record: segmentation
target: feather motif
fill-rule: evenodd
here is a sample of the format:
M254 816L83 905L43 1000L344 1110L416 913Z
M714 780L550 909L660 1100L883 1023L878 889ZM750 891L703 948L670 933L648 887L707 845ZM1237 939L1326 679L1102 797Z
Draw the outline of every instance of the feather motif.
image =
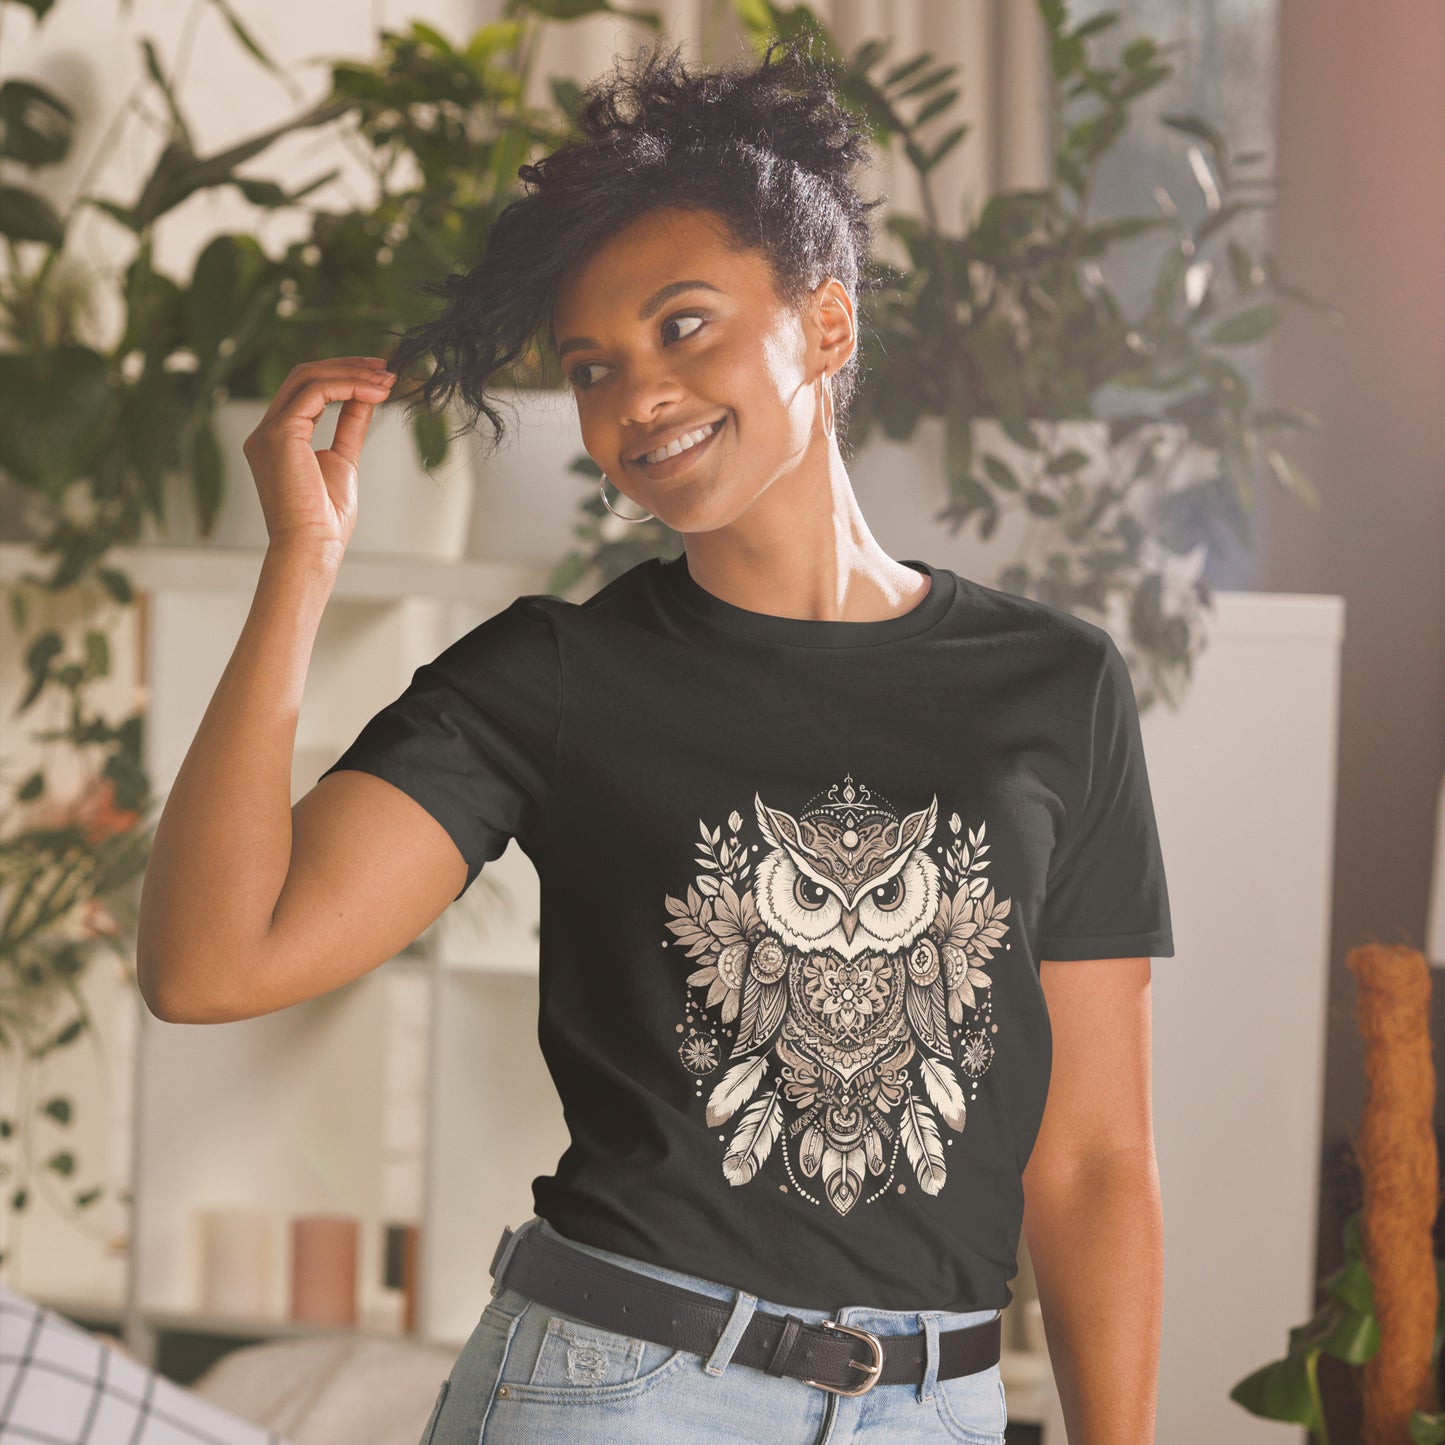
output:
M777 1030L787 1008L786 976L770 984L761 982L750 971L744 979L739 1029L733 1048L734 1055L751 1050L768 1041Z
M780 1131L783 1111L779 1094L775 1091L755 1102L745 1111L734 1134L723 1162L723 1173L733 1186L744 1184L754 1178L771 1151Z
M728 1069L710 1094L705 1115L708 1126L714 1126L730 1118L742 1104L754 1094L767 1068L766 1055L759 1055L744 1060Z
M946 1180L946 1168L940 1134L932 1113L924 1102L910 1092L901 1105L901 1125L905 1149L924 1192L934 1196L940 1193Z
M948 1052L947 1027L946 987L941 973L925 986L909 981L905 998L906 1011L915 1036L939 1052Z
M950 1127L957 1131L962 1131L965 1125L966 1111L965 1099L956 1075L950 1065L924 1054L920 1054L920 1067L925 1088L935 1107Z

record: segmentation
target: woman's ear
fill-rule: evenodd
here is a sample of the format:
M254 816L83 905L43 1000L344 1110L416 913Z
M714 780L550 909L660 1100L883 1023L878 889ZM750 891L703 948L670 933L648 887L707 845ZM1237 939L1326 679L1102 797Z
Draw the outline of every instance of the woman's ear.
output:
M813 290L813 319L816 343L819 353L818 359L829 373L835 372L847 362L855 350L856 335L853 303L845 286L837 278L828 276Z

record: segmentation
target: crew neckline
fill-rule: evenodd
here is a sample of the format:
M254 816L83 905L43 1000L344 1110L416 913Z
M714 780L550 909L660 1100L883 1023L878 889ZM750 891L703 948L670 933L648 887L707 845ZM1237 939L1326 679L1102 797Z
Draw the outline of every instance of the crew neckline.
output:
M794 618L750 610L733 604L702 587L690 574L685 551L673 559L656 559L658 573L673 598L694 618L745 639L777 645L823 648L865 647L915 637L931 629L948 613L956 593L956 578L950 570L916 559L898 559L905 565L931 578L930 588L921 601L907 612L888 618L863 621Z

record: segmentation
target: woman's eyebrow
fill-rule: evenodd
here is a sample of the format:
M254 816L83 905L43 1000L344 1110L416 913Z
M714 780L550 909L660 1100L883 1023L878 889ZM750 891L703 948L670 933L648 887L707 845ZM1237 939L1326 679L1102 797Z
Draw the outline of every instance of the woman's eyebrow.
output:
M671 282L658 289L643 303L638 313L638 319L642 321L649 320L672 297L684 291L695 289L703 289L726 295L721 288L704 280L692 279ZM572 350L601 344L589 337L571 337L560 344L556 353L559 360Z

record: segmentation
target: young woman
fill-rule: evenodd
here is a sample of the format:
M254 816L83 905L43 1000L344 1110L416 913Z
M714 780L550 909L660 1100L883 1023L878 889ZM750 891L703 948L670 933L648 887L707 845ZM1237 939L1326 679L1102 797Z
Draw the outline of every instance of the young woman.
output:
M1148 1093L1148 956L1173 953L1166 888L1128 669L1106 631L1066 613L883 551L858 510L841 449L859 360L856 307L871 210L852 182L867 136L835 99L833 71L777 44L757 66L692 72L664 47L591 88L576 140L520 173L530 189L500 215L476 266L438 285L446 304L392 353L298 366L246 445L271 535L253 610L167 803L144 887L139 968L147 1002L161 1018L200 1021L254 1017L334 989L397 954L516 837L541 877L540 1039L572 1136L554 1173L532 1180L535 1214L497 1242L491 1299L438 1395L424 1440L465 1442L1003 1441L1000 1319L1026 1226L1072 1440L1116 1445L1151 1440L1160 1297L1159 1216ZM310 647L356 517L359 457L372 408L427 359L413 407L459 398L501 433L484 384L535 340L554 349L569 382L606 504L624 518L654 515L683 537L681 555L643 560L581 603L527 594L425 663L293 810L287 802L292 741ZM314 454L311 428L327 402L343 402L333 448Z

